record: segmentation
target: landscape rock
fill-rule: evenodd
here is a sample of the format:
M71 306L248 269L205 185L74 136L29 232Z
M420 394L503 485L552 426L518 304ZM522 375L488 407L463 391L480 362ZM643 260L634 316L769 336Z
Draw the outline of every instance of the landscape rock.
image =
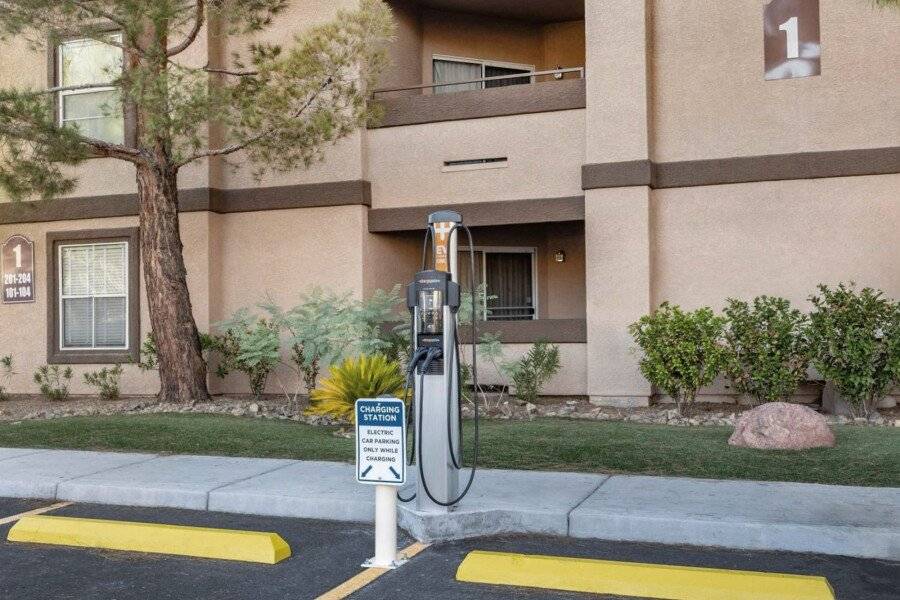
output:
M729 445L758 449L771 449L800 450L821 447L834 447L835 437L824 416L805 406L780 402L771 402L745 412L738 418L734 432L728 441Z

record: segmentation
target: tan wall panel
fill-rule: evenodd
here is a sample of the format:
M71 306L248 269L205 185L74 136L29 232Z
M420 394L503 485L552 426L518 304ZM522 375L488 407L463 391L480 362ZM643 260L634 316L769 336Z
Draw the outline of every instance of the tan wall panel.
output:
M388 3L392 9L396 25L396 40L389 45L389 52L390 64L378 83L378 88L389 88L420 85L422 81L421 73L422 65L422 27L418 7L404 0L394 0Z
M225 188L250 188L260 186L273 186L363 179L362 145L361 136L358 132L325 149L325 161L315 163L305 170L302 165L287 173L270 172L258 181L252 175L253 167L247 163L244 153L237 153L231 156L229 163L238 167L227 166L216 170L217 178L213 185ZM279 43L289 48L294 37L306 28L330 22L340 9L351 10L359 6L358 0L305 0L301 2L289 2L284 10L274 20L271 27L258 34L251 36L224 38L222 56L230 58L234 51L246 56L247 47L254 42Z
M585 66L585 21L570 21L568 22L546 24L542 29L544 49L543 62L540 70L551 70L559 66L565 68Z
M569 196L581 194L580 166L584 156L584 110L564 111L376 129L368 131L369 163L368 174L372 182L373 208ZM506 156L510 165L505 168L442 173L443 161Z
M894 298L900 298L900 199L897 195L900 175L790 181L660 190L652 192L653 268L653 304L668 300L692 308L702 305L721 307L727 297L751 298L759 294L782 295L803 308L808 308L806 300L819 282L831 285L852 280L863 286L878 287Z
M112 218L22 225L0 225L0 239L5 239L14 233L25 235L35 242L36 302L31 304L9 305L0 304L0 354L13 353L17 374L9 387L12 393L39 393L31 378L37 367L47 363L47 307L46 232L133 227L137 225L137 218ZM204 212L181 216L181 235L184 242L188 283L196 319L201 330L208 329L209 304L207 283L209 262L207 218ZM143 373L134 365L125 365L120 387L123 394L155 394L158 390L158 378L155 372ZM101 365L72 365L75 376L70 386L71 394L95 393L95 389L83 384L83 373L98 369ZM145 287L141 285L141 334L142 340L150 329Z
M241 308L255 309L257 304L269 298L286 309L296 304L302 295L317 287L336 292L352 292L359 297L363 290L363 258L365 227L365 206L347 206L219 215L215 217L217 234L221 242L215 245L220 276L211 318L214 323L225 319ZM243 375L232 375L224 381L211 377L211 390L215 393L248 393L248 383ZM279 369L279 377L292 391L297 382L286 369ZM267 390L271 393L280 392L279 378L271 377Z
M645 0L585 0L587 113L586 150L586 163L617 162L648 158L648 97L646 41L646 19Z
M561 370L547 384L541 392L545 395L576 396L587 395L587 375L586 344L558 344L560 351ZM480 358L478 363L479 375L479 383L489 385L512 384L505 376L499 376L496 366ZM503 360L511 361L519 359L531 348L531 344L506 344L504 348ZM461 350L465 362L471 363L471 345L462 345Z
M749 2L710 2L703 0L676 2L653 0L653 83L654 160L668 161L823 150L896 146L900 137L900 90L896 77L900 48L896 42L900 11L876 8L873 1L820 0L820 19L822 50L822 75L812 77L778 81L764 81L762 12L765 0Z
M649 311L651 278L649 189L645 187L587 190L585 229L588 339L587 352L588 376L588 394L608 402L646 403L651 388L639 371L637 358L632 352L633 342L626 327Z

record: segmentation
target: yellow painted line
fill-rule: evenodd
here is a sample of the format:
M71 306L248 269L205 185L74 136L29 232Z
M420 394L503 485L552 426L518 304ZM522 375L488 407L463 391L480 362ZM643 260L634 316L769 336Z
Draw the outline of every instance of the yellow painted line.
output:
M390 569L378 568L369 568L322 595L316 598L316 600L341 600L345 598L364 587L385 573ZM427 548L429 544L413 543L399 553L405 556L405 558L410 559Z
M480 551L470 552L459 566L456 577L458 581L488 584L517 586L589 593L671 600L835 600L834 594L829 583L824 577L650 564Z
M25 516L10 529L8 541L175 555L272 564L277 563L291 556L291 549L283 539L276 533L232 530L161 524L49 516Z
M0 519L0 525L8 524L19 520L25 517L29 516L42 514L51 511L71 505L73 502L59 502L54 504L6 517Z

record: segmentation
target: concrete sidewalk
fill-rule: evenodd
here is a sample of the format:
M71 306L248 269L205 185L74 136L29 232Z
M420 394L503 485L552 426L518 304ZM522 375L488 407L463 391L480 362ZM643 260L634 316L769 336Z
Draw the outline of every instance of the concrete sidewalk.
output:
M900 488L874 488L636 476L487 470L478 472L471 494L450 514L417 513L413 505L400 505L400 525L421 541L513 533L538 534L749 549L783 550L898 560L900 556ZM0 497L40 498L136 506L182 508L262 515L370 522L374 517L373 487L356 484L352 464L268 459L114 453L0 448Z

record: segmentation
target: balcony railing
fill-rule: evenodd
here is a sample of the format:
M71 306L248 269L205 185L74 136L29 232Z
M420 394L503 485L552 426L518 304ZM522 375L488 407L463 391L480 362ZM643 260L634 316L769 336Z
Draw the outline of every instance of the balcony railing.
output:
M555 79L564 79L567 74L577 74L579 79L584 79L584 67L574 67L524 73L520 73L449 82L444 82L402 87L375 89L372 96L402 92L430 90L434 91L439 88L476 84L482 84L482 87L490 87L483 84L496 81L529 79L529 83L534 83L541 77L551 77Z

